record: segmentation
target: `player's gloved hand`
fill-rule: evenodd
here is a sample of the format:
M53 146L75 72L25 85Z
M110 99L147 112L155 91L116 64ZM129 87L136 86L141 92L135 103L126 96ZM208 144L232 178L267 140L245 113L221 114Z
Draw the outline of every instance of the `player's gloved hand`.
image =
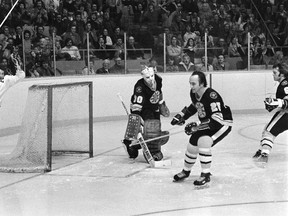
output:
M185 124L185 119L182 117L185 115L181 115L179 112L178 114L176 114L173 118L171 122L171 125L177 125L181 126L181 125Z
M270 112L275 109L278 108L282 108L283 104L283 101L280 99L270 98L266 98L264 102L266 110L268 110Z
M198 124L195 122L190 122L192 123L188 123L185 127L185 132L187 135L191 135L197 131L198 131L198 127L197 129Z

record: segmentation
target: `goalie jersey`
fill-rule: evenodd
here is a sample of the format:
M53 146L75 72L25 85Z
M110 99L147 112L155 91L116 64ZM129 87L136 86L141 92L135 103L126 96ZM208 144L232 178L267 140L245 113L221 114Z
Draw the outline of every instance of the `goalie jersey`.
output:
M198 112L198 117L201 122L203 122L209 120L209 128L212 130L218 129L218 128L223 126L224 125L231 126L233 121L232 114L230 109L228 106L224 105L222 98L216 91L211 88L207 88L201 98L198 98L196 94L191 92L193 91L191 89L190 94L190 95L192 102L190 106L188 108L189 113L192 115Z
M162 99L162 78L159 76L155 74L156 87L155 91L146 85L144 80L143 78L139 80L138 81L135 85L133 94L131 98L131 106L130 104L131 113L140 115L142 117L141 112L146 109L147 109L151 110L155 112L159 112L159 103Z

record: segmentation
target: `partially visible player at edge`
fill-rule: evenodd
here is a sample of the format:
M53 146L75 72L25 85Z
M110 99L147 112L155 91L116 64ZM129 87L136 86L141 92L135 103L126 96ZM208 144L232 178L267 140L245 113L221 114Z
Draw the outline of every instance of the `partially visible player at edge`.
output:
M275 138L280 134L288 130L288 65L285 63L280 63L273 66L273 80L279 82L276 93L276 98L266 98L264 102L266 110L271 111L277 108L277 112L274 115L270 121L264 128L261 139L260 143L260 147L257 151L253 157L257 162L263 163L267 163L269 154L272 150Z
M232 114L230 108L224 105L223 99L221 97L215 90L207 86L207 81L204 73L199 71L194 71L189 79L191 89L190 91L190 95L192 103L187 107L186 107L172 119L171 124L174 125L183 125L187 119L197 113L200 121L188 123L185 127L185 132L187 135L191 135L185 154L184 167L182 171L174 176L174 182L183 180L189 176L192 168L195 163L198 156L200 160L202 172L199 178L193 182L196 187L202 187L207 185L210 181L211 172L210 171L212 160L212 147L226 136L231 130L232 126Z
M162 78L154 72L154 68L142 65L141 72L142 78L138 80L134 87L133 95L131 97L131 101L130 108L131 114L136 114L141 116L143 124L143 136L145 140L156 137L160 136L167 135L167 137L149 142L147 142L147 146L151 154L155 161L159 161L163 159L163 155L161 151L161 146L167 142L169 138L169 131L161 131L160 115L167 117L170 115L169 109L167 107L163 98L162 87ZM137 145L130 147L131 141L124 139L124 143L127 149L129 156L134 159L138 157L138 151L141 147Z
M19 60L13 57L13 53L11 56L11 59L14 64L14 66L16 70L16 74L14 75L5 75L4 77L4 71L0 69L0 107L4 96L4 95L8 89L25 78L25 73L21 68L21 62L19 62Z

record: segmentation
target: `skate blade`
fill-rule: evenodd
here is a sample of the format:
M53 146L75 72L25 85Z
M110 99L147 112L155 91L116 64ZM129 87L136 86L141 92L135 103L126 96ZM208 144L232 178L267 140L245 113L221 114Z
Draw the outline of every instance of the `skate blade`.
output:
M203 185L194 185L194 189L196 190L200 190L205 189L210 187L210 183L207 183Z
M159 167L167 167L172 165L172 161L170 160L164 160L160 161L155 161L154 164L155 162L154 167L158 168Z

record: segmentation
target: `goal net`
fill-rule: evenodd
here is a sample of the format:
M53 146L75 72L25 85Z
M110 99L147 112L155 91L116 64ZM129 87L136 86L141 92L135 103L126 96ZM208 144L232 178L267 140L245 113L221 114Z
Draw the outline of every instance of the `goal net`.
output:
M92 82L77 82L77 83L33 85L29 89L27 100L17 144L15 148L10 155L0 158L0 171L5 172L44 172L51 171L52 155L57 152L70 153L87 153L89 157L93 157L93 103Z

